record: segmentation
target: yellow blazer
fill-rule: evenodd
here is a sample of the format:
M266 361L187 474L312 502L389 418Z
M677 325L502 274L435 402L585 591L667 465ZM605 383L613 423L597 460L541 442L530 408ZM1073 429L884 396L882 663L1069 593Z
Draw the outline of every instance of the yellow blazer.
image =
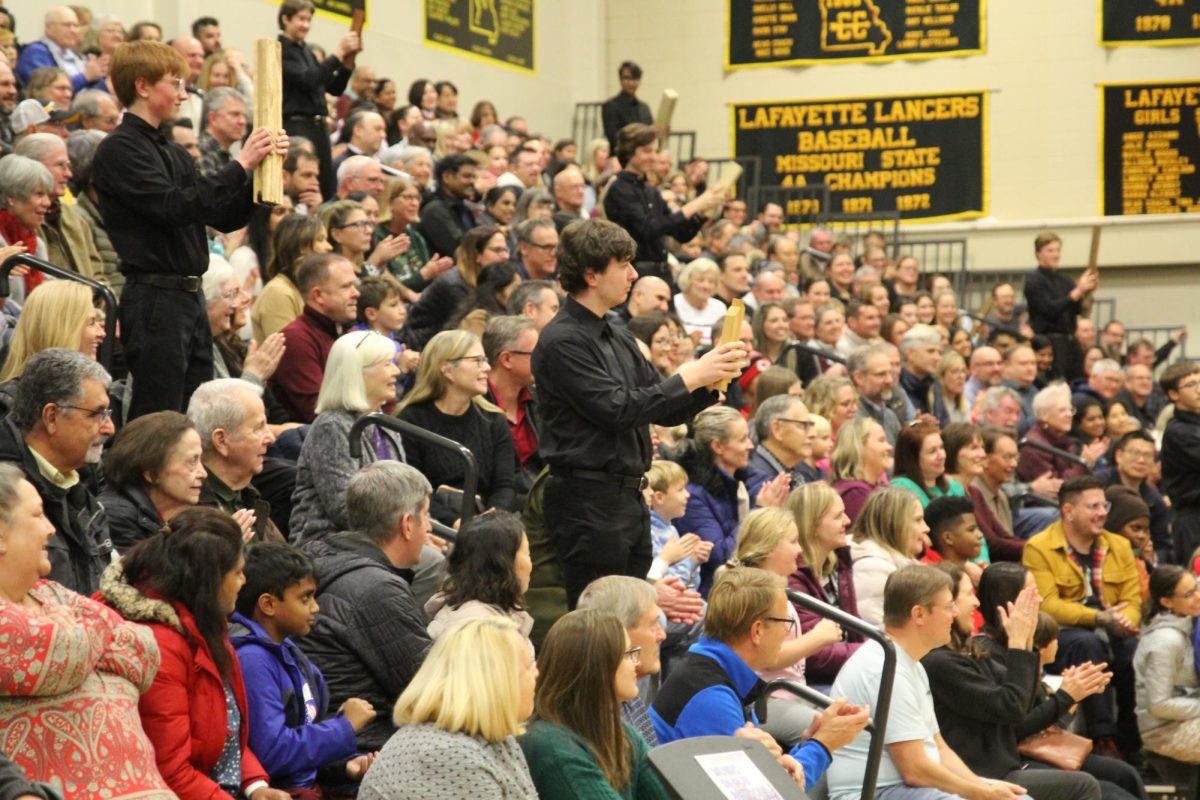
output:
M1095 627L1098 610L1082 603L1085 595L1085 575L1067 552L1068 545L1061 521L1057 521L1046 529L1029 539L1024 550L1023 564L1034 575L1038 589L1043 599L1041 609L1051 615L1059 624L1080 627ZM1101 604L1107 608L1123 602L1128 604L1121 613L1135 625L1140 625L1141 599L1136 561L1129 541L1116 534L1105 532L1097 539L1097 546L1106 551L1101 570Z

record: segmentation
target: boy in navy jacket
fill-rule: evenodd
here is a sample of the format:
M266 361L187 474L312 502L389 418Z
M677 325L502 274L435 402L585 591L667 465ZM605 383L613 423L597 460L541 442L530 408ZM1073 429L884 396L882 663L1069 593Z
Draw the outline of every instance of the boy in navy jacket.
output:
M249 547L245 559L245 579L229 631L245 678L250 747L270 775L272 785L292 789L312 789L321 770L322 782L337 783L361 779L374 756L356 756L355 734L376 716L371 704L358 698L348 699L334 716L327 716L329 695L322 673L289 638L307 635L318 612L314 564L306 554L285 544L261 543Z

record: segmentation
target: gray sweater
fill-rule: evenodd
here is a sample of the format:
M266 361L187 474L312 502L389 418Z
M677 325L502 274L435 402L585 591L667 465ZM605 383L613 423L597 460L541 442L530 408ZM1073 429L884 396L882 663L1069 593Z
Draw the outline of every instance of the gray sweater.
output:
M290 534L292 542L300 542L350 528L346 520L345 505L346 490L351 477L361 468L379 459L373 442L375 427L366 428L362 434L362 456L356 460L349 453L349 431L360 414L342 410L324 411L316 417L305 439L298 462L296 485L292 496L293 506L290 518ZM384 431L392 452L385 457L401 461L405 460L403 445L398 435L390 431Z
M403 725L388 741L363 780L358 795L361 800L463 800L537 800L537 796L522 750L513 736L493 745L478 737L444 731L430 722L417 725Z
M1200 717L1200 686L1195 669L1192 639L1194 622L1191 618L1179 617L1167 612L1158 613L1143 629L1134 659L1137 722L1140 733L1145 733L1170 723Z

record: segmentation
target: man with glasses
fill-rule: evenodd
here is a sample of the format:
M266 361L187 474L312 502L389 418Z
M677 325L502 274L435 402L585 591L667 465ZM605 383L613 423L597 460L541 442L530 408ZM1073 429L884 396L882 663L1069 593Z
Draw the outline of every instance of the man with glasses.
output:
M428 243L430 252L447 255L455 252L465 233L476 225L475 217L465 202L474 197L474 185L477 168L473 159L464 155L451 155L440 159L434 167L434 178L437 184L437 192L422 205L420 220L416 227Z
M783 644L799 623L785 593L785 579L761 569L741 567L727 570L715 582L708 598L703 635L671 672L654 699L649 712L660 745L680 739L713 735L727 736L759 727L753 705L765 686L758 674L773 667ZM845 697L835 700L818 718L812 738L795 744L784 754L765 731L761 740L799 782L796 766L802 767L803 786L814 787L830 765L832 752L850 743L868 723L868 709L849 704Z
M199 136L198 145L201 153L200 166L201 174L208 176L217 173L233 159L230 149L235 143L240 143L244 137L247 124L247 112L245 99L239 91L231 87L217 87L205 96L202 115L207 124Z
M884 745L876 783L876 796L883 800L946 800L957 797L979 800L1014 800L1027 794L1024 788L1003 780L984 778L974 773L942 737L923 657L950 643L951 629L958 611L950 578L943 572L927 564L903 567L888 578L884 592L884 632L894 645L896 659L894 680L886 731L864 732L835 754L828 775L829 797L835 800L860 796L871 736L883 736ZM849 702L875 709L885 667L883 648L874 641L865 642L846 662L832 687L833 696L845 695Z
M109 57L90 55L86 59L78 53L81 36L81 28L75 11L66 6L52 7L44 15L44 38L23 47L14 72L22 85L28 84L33 72L42 67L56 67L65 71L71 79L73 94L88 88L102 88L109 71Z
M1159 563L1170 563L1172 549L1171 532L1172 512L1163 499L1162 495L1147 480L1154 466L1156 454L1156 445L1153 435L1140 429L1125 434L1118 439L1113 448L1114 465L1107 471L1107 485L1121 485L1136 492L1145 503L1149 510L1150 537ZM1180 556L1179 563L1190 557L1190 551Z
M94 467L100 460L103 444L114 431L108 394L110 376L99 364L73 349L52 348L42 351L28 360L17 386L11 413L0 425L0 460L18 466L40 495L46 517L55 526L55 534L47 544L52 572L46 577L86 596L98 590L101 574L111 561L113 550L107 519L94 491L97 478Z
M556 253L560 237L553 221L543 218L531 218L521 222L516 228L519 258L517 262L517 268L523 280L551 280L556 280L557 258Z
M1053 617L1060 627L1058 658L1046 669L1053 674L1087 662L1110 664L1114 679L1109 689L1080 702L1088 734L1095 742L1093 753L1118 758L1141 747L1137 735L1132 659L1137 646L1142 607L1137 562L1127 539L1104 529L1110 506L1105 496L1103 483L1089 474L1064 480L1059 495L1061 519L1027 541L1022 561L1034 578L1043 601L1040 609ZM1117 701L1117 719L1112 718L1113 692Z
M759 443L749 457L746 469L748 474L744 481L750 497L756 497L764 484L782 473L790 474L793 488L805 482L804 475L795 468L811 456L813 424L808 410L799 397L785 394L769 398L760 405L753 420Z
M121 110L112 96L106 90L90 89L76 95L71 106L72 111L79 114L79 125L82 130L98 130L104 133L111 133L121 121ZM4 87L3 70L0 70L0 111L4 104L3 93Z
M183 149L171 146L160 128L177 119L186 94L184 75L190 74L187 64L177 51L160 43L143 41L120 44L113 55L112 80L115 92L127 111L121 124L99 144L93 164L92 180L111 242L121 260L120 270L127 278L120 297L120 333L133 385L128 420L159 410L185 411L193 389L213 377L212 341L201 277L208 267L209 255L206 225L228 233L248 224L253 206L251 171L270 153L287 154L287 134L260 127L249 136L236 157L214 175L200 176L196 163Z
M522 315L495 317L489 322L482 338L484 353L490 366L487 398L504 412L515 447L516 459L517 494L526 495L543 465L538 453L538 429L537 403L532 391L534 384L531 362L533 353L538 341L538 331L531 319Z
M1175 407L1174 415L1164 431L1161 450L1162 466L1162 488L1171 501L1175 516L1173 529L1176 563L1184 563L1200 544L1200 364L1188 361L1181 361L1166 367L1160 379L1161 387Z
M54 180L51 196L51 205L37 231L38 237L46 242L47 258L50 262L68 268L84 277L96 278L103 274L103 263L89 225L74 207L75 199L69 195L69 182L73 175L66 141L57 135L46 133L35 133L24 137L16 144L15 153L37 161L47 168Z

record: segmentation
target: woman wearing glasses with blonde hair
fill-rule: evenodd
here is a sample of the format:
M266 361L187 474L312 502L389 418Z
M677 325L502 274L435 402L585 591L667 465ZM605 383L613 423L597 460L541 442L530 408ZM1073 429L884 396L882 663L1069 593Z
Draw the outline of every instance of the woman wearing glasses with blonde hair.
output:
M475 456L478 468L476 489L481 507L515 511L515 447L505 414L488 399L490 367L478 336L465 331L442 331L432 338L424 349L412 389L406 394L398 412L401 419L466 446ZM458 517L460 506L458 494L464 487L464 464L457 454L413 440L408 445L408 463L423 473L437 490L430 509L434 518L450 525Z

